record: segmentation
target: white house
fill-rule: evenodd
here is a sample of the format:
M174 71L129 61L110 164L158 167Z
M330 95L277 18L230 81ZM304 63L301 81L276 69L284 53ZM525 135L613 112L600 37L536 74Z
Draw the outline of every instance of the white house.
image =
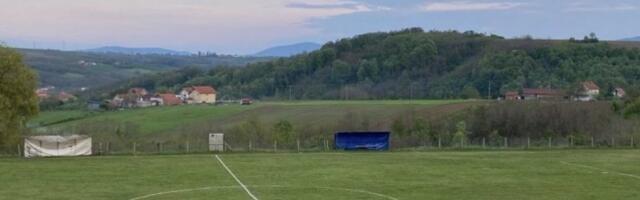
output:
M624 89L619 87L616 87L612 92L612 94L613 96L618 98L622 98L626 96L626 93Z
M586 82L582 82L580 90L577 95L575 99L578 101L594 101L600 93L600 89L599 86L592 81L584 81Z
M213 87L209 86L190 86L192 87L187 87L183 88L183 89L178 96L182 101L187 103L190 104L205 104L203 103L214 104L216 101L216 91Z

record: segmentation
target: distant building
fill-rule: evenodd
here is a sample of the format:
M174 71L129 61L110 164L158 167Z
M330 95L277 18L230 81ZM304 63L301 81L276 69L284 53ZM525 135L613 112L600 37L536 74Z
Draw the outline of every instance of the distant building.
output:
M520 96L518 92L516 91L510 91L506 92L504 96L505 96L505 100L519 100L520 98Z
M110 102L111 106L116 107L124 108L141 107L145 107L152 106L151 98L154 95L149 95L146 89L142 88L131 88L125 93L118 94L114 96L114 97Z
M525 88L523 89L522 98L525 100L531 100L552 99L564 99L566 95L564 91L555 89L537 88L539 89L529 88Z
M177 96L177 95L169 93L165 93L163 94L156 94L156 100L157 98L160 102L160 105L169 106L179 105L183 103L182 102Z
M63 91L61 91L56 97L56 99L62 102L66 102L75 100L78 98L76 97L75 96L70 94Z
M254 101L250 98L242 98L240 102L241 105L251 105L253 102Z
M45 99L49 98L49 95L47 90L43 90L39 89L36 92L36 94L40 101L44 100Z
M612 92L612 94L613 96L618 98L622 98L626 96L626 93L624 89L619 87L616 87Z
M98 101L88 101L87 104L87 109L92 111L96 110L100 110L101 108L101 106L102 102Z
M598 85L595 82L591 81L586 81L581 83L581 87L577 93L576 97L575 98L576 101L595 101L597 97L600 93L600 89Z
M180 92L179 96L182 101L189 104L205 104L203 103L214 104L216 101L216 91L213 87L209 86L192 86L190 87L186 87Z
M133 95L140 96L148 95L148 91L146 89L142 88L130 88L128 91L128 93Z
M46 87L38 88L35 93L36 93L36 96L40 99L38 100L42 101L46 99L51 97L50 93L54 91L52 90L55 90L55 87L53 86L48 86Z
M154 95L146 94L147 95L137 96L137 98L135 103L135 107L147 107L154 106L154 104L152 101L154 97Z

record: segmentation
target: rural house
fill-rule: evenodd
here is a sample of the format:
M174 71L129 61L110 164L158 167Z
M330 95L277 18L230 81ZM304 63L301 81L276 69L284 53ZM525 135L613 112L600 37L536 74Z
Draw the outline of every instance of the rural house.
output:
M214 104L216 101L216 91L213 87L209 86L190 86L192 87L187 87L183 88L179 95L180 99L181 99L188 104L198 104L203 103Z
M619 87L616 87L612 92L612 94L613 96L618 98L622 98L626 96L626 93L624 89Z
M529 88L524 88L522 97L523 96L524 100L531 100L552 99L564 99L565 97L565 92L560 90L555 89L537 88L539 89Z
M134 95L137 96L143 96L148 94L148 91L146 89L142 88L131 88L128 90L128 94Z
M61 91L57 96L56 98L57 100L62 102L66 102L70 101L75 100L78 98L73 95L63 91Z
M151 99L152 95L149 95L147 90L143 88L131 88L125 93L121 94L117 94L111 101L111 105L115 107L122 107L120 108L129 107L127 108L136 107L147 107L152 105Z
M170 106L183 104L182 103L182 101L174 94L169 93L165 93L163 94L156 94L155 99L160 102L159 103L158 105Z
M600 89L599 86L592 81L586 81L581 83L581 86L575 98L576 101L594 101L600 93Z
M504 94L505 98L505 100L519 100L520 98L519 93L516 91L509 91Z

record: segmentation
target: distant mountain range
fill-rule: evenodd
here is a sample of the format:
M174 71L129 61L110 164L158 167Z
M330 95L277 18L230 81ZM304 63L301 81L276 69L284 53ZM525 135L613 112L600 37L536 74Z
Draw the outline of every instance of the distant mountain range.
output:
M298 54L305 52L310 52L321 48L323 46L320 44L308 42L303 42L305 43L298 43L289 45L277 46L266 49L252 55L252 56L261 57L286 57Z
M103 53L114 53L132 55L140 54L141 55L148 55L152 54L165 55L191 55L192 53L184 51L178 51L160 48L134 48L115 46L104 46L106 47L102 47L91 49L83 50L84 52Z
M623 39L623 41L640 41L640 36L636 37L635 37Z

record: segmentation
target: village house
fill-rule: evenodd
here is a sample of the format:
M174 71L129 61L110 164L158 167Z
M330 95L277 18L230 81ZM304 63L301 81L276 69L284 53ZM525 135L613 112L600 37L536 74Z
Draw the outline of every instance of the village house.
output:
M51 92L56 88L53 86L49 86L45 87L39 88L35 92L40 101L42 101L50 97L50 92Z
M77 97L75 97L75 96L63 91L61 91L56 97L57 100L61 102L65 102L72 101L77 99Z
M613 96L618 98L622 98L626 96L626 93L624 89L619 87L616 87L612 92L612 94Z
M39 89L36 92L36 94L40 101L44 101L42 100L49 98L49 96L48 91Z
M75 100L78 98L73 95L64 91L61 91L56 94L55 95L54 89L55 91L55 87L51 86L48 87L40 88L35 91L37 97L38 97L41 102L45 100L56 100L61 102L64 103Z
M192 87L187 87L183 88L179 95L180 99L184 102L188 104L203 104L205 103L210 104L214 104L216 101L216 91L213 87L209 86L190 86Z
M581 83L581 86L574 99L577 101L595 101L597 97L600 93L600 89L599 86L592 81L586 81Z
M560 99L564 99L566 95L564 91L555 89L540 88L536 89L532 88L525 88L523 89L522 98L525 100L533 100L550 99L554 99L558 100Z
M175 94L167 93L163 93L165 94L156 94L154 98L153 97L152 102L156 103L153 105L159 106L157 105L170 106L178 105L182 104L182 102Z
M111 101L111 105L115 107L127 108L136 107L147 107L152 105L151 100L152 95L149 95L147 90L143 88L131 88L125 93L115 95Z
M506 100L520 100L520 96L518 92L516 91L508 91L507 93L506 91L504 95L505 99Z
M128 94L136 95L137 96L141 96L148 95L148 91L146 89L142 88L131 88L128 90Z
M154 99L154 95L146 94L147 95L138 96L136 99L135 106L138 107L147 107L154 106L153 99Z

